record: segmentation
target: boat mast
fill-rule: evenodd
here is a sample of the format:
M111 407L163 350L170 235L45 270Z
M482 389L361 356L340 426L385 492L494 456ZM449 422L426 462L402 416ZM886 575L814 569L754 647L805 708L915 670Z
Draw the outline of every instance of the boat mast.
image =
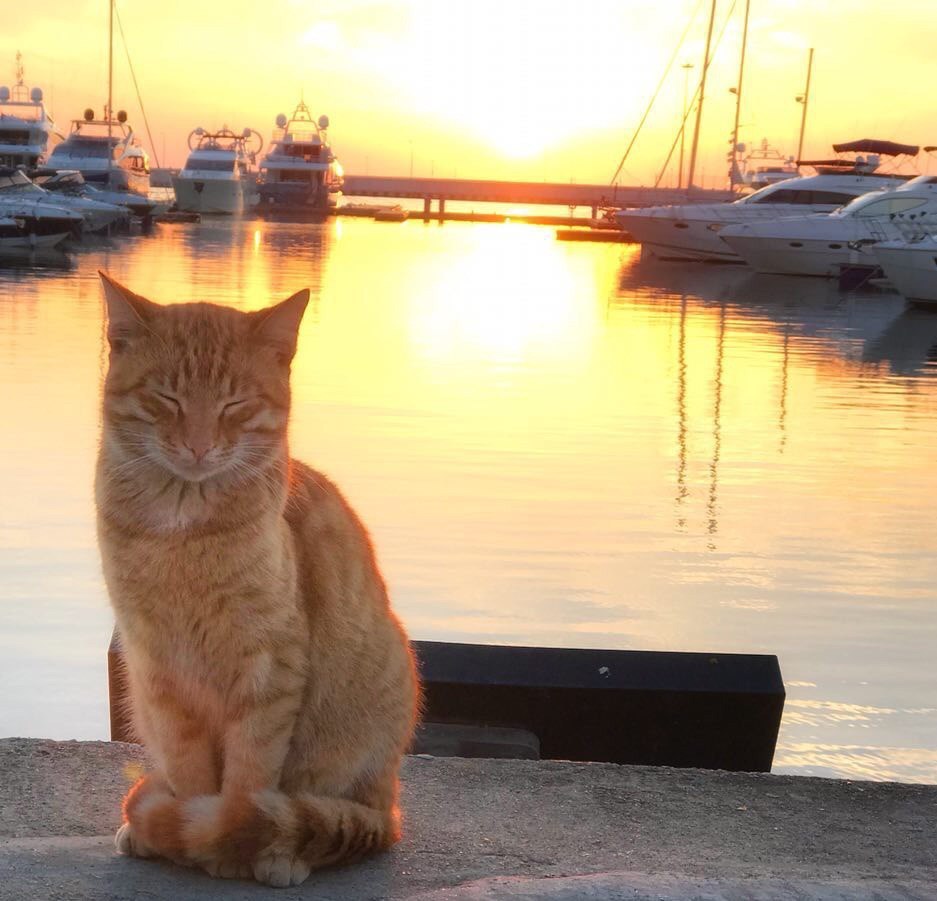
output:
M738 163L738 138L744 70L750 7L750 0L746 0L743 28L738 81L735 89L736 97L736 103L735 116L732 137L730 181L730 188L734 187L739 170Z
M711 14L709 21L704 54L703 66L699 90L699 98L690 158L687 182L688 190L692 189L696 163L703 105L704 100L706 80L710 58L710 49L716 11L717 0L712 0Z
M113 75L113 28L114 0L109 0L109 35L108 58L108 84L107 117L108 152L108 163L107 186L110 187L113 150L112 147L112 97Z
M797 155L798 164L802 156L802 150L804 139L810 88L814 48L809 48L806 84L804 94L796 99L803 105L803 107Z

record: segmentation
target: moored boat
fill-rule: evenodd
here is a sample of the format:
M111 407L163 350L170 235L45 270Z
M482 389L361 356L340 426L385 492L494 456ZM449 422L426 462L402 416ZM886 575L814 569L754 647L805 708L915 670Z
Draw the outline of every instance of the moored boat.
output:
M171 178L178 210L210 214L239 214L254 202L255 178L251 167L262 145L262 139L256 131L246 128L238 134L225 127L219 131L209 132L199 127L190 133L188 141L190 152L184 168Z
M887 278L896 290L913 303L930 306L937 306L937 236L933 233L923 235L913 240L897 240L878 243L869 248L877 260Z
M258 183L258 211L265 215L301 216L305 218L324 216L338 203L343 182L343 171L331 148L328 137L329 118L323 115L314 120L308 107L301 101L289 119L282 113L276 118L277 130L274 134L271 148L261 162Z
M0 86L0 166L33 168L41 162L50 146L58 137L55 132L53 121L44 107L42 90L36 86L29 90L25 84L21 55L17 53L16 80L12 87Z
M57 170L78 170L86 182L103 189L146 196L149 189L149 165L148 156L127 123L127 114L120 110L115 117L108 114L98 120L92 109L86 109L82 119L73 120L69 136L54 149L48 160L48 167Z
M614 214L617 224L643 245L644 252L666 259L701 261L741 262L741 257L720 238L721 231L730 225L761 220L772 221L787 217L829 213L875 188L892 187L902 182L892 176L855 172L850 174L804 176L775 183L730 203L716 204L692 204L621 210Z
M928 219L937 225L937 176L924 175L889 190L879 190L862 195L840 209L827 215L753 222L733 225L721 230L720 238L758 272L835 278L843 266L866 265L873 269L877 264L867 248L882 240L897 240L917 228L923 228Z

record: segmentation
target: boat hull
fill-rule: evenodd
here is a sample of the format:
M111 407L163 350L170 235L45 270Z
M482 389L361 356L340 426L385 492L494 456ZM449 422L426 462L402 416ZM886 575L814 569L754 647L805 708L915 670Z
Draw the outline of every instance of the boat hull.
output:
M212 215L240 215L245 209L245 193L243 183L238 179L219 179L173 176L172 184L176 199L176 205L179 210Z
M341 195L337 192L331 192L325 184L312 186L302 183L275 182L258 184L258 197L257 212L268 217L289 216L326 217L336 205Z
M876 265L870 254L859 249L852 249L845 240L799 238L790 240L767 240L735 234L726 236L724 240L755 270L762 273L829 278L838 277L841 266Z
M642 244L644 254L666 259L692 261L711 261L741 263L741 258L720 239L718 232L728 223L710 219L690 219L679 217L641 215L641 211L621 210L615 217L620 227L629 233L635 241Z
M873 251L886 276L898 292L913 302L937 306L937 241L929 240L920 244L886 243L875 245Z
M14 254L18 255L22 253L53 248L70 236L70 231L46 234L26 233L4 236L2 228L0 226L0 254Z

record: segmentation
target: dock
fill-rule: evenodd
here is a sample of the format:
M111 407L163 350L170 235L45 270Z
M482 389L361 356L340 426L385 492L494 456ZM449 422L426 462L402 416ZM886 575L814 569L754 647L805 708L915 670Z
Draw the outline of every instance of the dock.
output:
M937 879L933 842L937 829L937 787L725 772L561 762L407 757L402 770L403 841L389 852L347 867L318 871L300 888L271 890L249 882L213 879L198 870L115 855L112 836L120 820L120 801L136 769L147 764L142 747L133 744L2 739L0 749L0 900L55 898L73 901L138 897L159 901L252 901L256 898L406 901L624 901L823 899L827 901L933 901Z
M434 202L441 213L449 201L559 206L565 206L571 209L588 208L593 219L597 217L599 210L608 208L641 207L688 202L718 202L733 199L731 191L695 188L691 190L642 186L600 185L590 184L488 180L449 178L414 178L360 175L346 175L342 192L347 197L373 197L423 200L425 213L430 213Z

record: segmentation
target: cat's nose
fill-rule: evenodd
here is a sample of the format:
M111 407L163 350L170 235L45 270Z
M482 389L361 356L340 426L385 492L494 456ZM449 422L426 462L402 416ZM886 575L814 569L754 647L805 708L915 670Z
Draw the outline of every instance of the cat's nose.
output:
M197 463L201 462L204 458L214 447L213 443L208 439L189 439L184 443L184 447L191 453L194 460Z

